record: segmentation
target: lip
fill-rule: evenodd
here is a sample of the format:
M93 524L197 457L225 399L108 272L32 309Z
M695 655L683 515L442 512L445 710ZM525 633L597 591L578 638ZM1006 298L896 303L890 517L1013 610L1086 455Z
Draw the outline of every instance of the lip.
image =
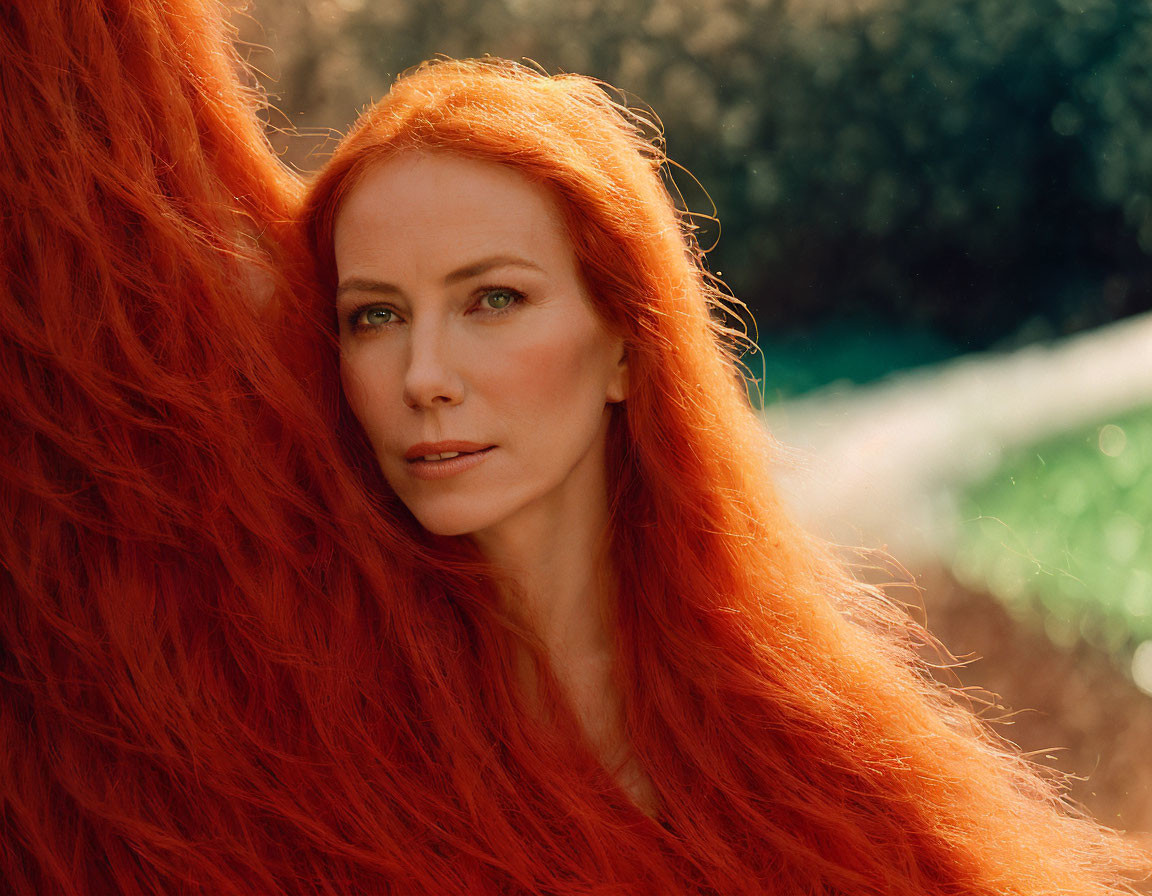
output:
M404 455L405 460L411 462L429 455L448 452L475 453L494 446L490 445L459 440L449 440L432 443L418 443L409 448Z
M416 459L407 461L407 470L413 478L424 480L438 480L454 476L481 464L496 446L486 446L466 454L462 453L458 457L436 461L425 461L422 454ZM465 449L446 447L439 450L426 450L428 454L450 451L461 451ZM460 443L436 443L440 444L462 444Z

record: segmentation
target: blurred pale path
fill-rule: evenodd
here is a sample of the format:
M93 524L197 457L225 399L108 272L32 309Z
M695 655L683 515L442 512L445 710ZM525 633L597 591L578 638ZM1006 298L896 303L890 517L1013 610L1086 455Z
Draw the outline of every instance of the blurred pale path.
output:
M938 366L893 377L876 385L844 389L835 387L766 409L765 420L776 437L789 449L792 461L779 470L780 485L802 520L820 534L845 545L884 546L902 563L914 567L945 557L953 543L957 521L955 499L959 490L993 472L1004 451L1123 412L1152 405L1152 314L1145 314L1055 343L1031 346L1010 353L971 355Z
M1139 577L1146 558L1136 555L1109 579L1086 575L1075 596L1053 587L1089 567L1097 574L1106 562L1079 563L1075 552L1100 551L1100 543L1064 526L1059 503L1033 485L1026 490L1042 499L1027 505L1033 517L1017 518L1016 526L1039 528L1071 539L1064 569L1049 577L1032 556L1024 556L1028 587L1047 589L1015 602L1005 601L989 581L962 582L955 577L956 546L972 535L968 494L977 482L1003 480L1001 463L1060 433L1093 428L1102 422L1152 408L1152 315L1143 315L1059 342L1006 353L974 355L893 377L873 386L826 389L767 409L765 421L786 448L779 472L781 486L800 517L814 530L842 544L884 548L914 574L921 591L914 599L929 628L965 665L954 678L943 672L943 680L990 694L987 718L1006 719L996 729L1041 763L1069 776L1070 797L1104 822L1127 830L1152 831L1152 766L1147 757L1152 738L1152 670L1141 669L1141 653L1152 654L1152 640L1143 643L1131 658L1124 649L1109 651L1083 637L1053 639L1054 631L1091 634L1114 607L1118 580ZM1105 435L1124 435L1117 426L1103 426L1094 464L1102 470L1117 458ZM1016 541L1030 541L1024 536L981 546L1018 564ZM1082 522L1091 527L1141 506L1110 506ZM1140 639L1145 616L1137 615L1126 639ZM1118 495L1103 488L1090 500L1108 503ZM1098 481L1086 477L1083 488L1098 488Z

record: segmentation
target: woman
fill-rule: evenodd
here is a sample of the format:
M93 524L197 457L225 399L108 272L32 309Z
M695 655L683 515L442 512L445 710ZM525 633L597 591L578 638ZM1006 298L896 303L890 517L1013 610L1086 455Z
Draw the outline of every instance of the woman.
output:
M457 530L479 524L405 493L411 512L394 499L345 403L328 337L333 292L317 294L292 227L300 187L269 152L215 3L207 0L21 0L4 8L0 64L5 100L0 360L4 373L0 537L0 880L15 894L642 892L1107 892L1122 849L1087 824L1062 818L1022 764L947 726L972 723L900 666L906 654L860 628L881 621L832 565L780 517L753 464L732 465L706 446L734 428L722 415L739 397L726 360L715 350L696 271L659 248L683 246L660 189L554 199L595 316L584 335L603 352L595 384L609 404L603 467L615 567L600 590L609 618L585 629L567 661L539 612L515 596L534 593ZM603 242L646 207L671 227L656 241ZM508 425L462 435L506 449L525 431L514 416ZM749 441L725 446L751 458L762 438L743 410L736 422ZM412 413L444 395L407 377ZM613 700L581 699L580 685L608 679ZM824 595L839 595L858 624L841 623ZM492 291L484 300L493 312L517 299ZM612 269L619 252L651 266ZM412 438L433 442L462 434L428 431ZM640 271L652 294L631 295ZM611 675L595 660L612 648Z
M480 875L531 891L678 891L730 893L1117 893L1114 864L1124 853L1111 836L1062 810L1054 790L938 690L905 644L906 625L785 518L768 480L771 445L751 409L716 315L724 303L661 180L662 153L642 135L644 122L611 101L595 82L576 76L547 77L509 62L486 61L428 63L403 78L353 127L309 190L304 217L338 333L348 441L363 439L382 476L366 473L371 488L408 509L410 537L449 558L478 554L498 587L492 607L446 609L461 662L484 669L485 693L460 693L469 733L444 729L445 763L493 768L491 776L455 785L458 811L440 815L439 830L468 845ZM515 636L503 656L495 636L501 627Z

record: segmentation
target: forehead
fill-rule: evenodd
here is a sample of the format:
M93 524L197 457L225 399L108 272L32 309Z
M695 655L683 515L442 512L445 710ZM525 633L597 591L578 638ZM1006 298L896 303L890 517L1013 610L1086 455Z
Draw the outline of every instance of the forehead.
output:
M346 265L360 263L367 257L377 261L408 260L433 252L458 257L481 252L514 249L535 254L571 256L571 248L556 199L550 190L508 166L445 152L409 151L371 166L351 189L336 215L334 237L337 263L343 275Z

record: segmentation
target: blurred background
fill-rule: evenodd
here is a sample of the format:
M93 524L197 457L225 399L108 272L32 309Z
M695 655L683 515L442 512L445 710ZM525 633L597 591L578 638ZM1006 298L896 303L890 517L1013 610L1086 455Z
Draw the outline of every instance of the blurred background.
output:
M1026 752L1072 779L1071 795L1107 824L1152 832L1152 299L1152 0L402 0L254 0L235 19L244 52L273 101L267 117L274 144L290 164L306 172L321 165L336 136L405 69L435 55L529 58L550 72L575 71L603 78L660 116L682 201L697 218L710 266L748 306L760 352L746 356L751 389L784 449L781 480L799 515L838 543L888 549L920 587L896 592L965 665L942 676L991 694L982 712Z

